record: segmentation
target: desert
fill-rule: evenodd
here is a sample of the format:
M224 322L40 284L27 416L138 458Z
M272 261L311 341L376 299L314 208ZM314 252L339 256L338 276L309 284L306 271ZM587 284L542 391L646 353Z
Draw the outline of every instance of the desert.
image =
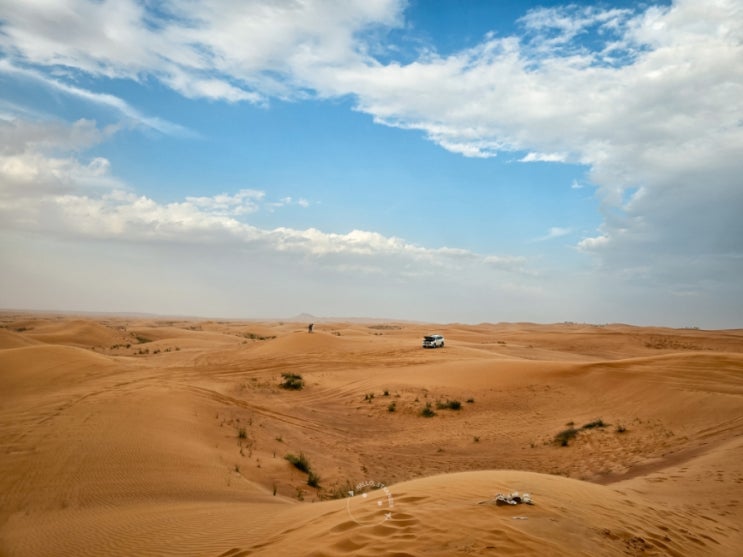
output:
M741 555L743 538L743 330L709 330L570 323L437 324L356 319L317 320L310 334L307 322L187 319L144 316L90 316L3 312L0 316L0 549L2 556L182 555L228 557L283 555L333 556L532 555ZM534 504L496 505L496 494L528 493ZM444 348L421 349L421 338L432 332L446 337Z

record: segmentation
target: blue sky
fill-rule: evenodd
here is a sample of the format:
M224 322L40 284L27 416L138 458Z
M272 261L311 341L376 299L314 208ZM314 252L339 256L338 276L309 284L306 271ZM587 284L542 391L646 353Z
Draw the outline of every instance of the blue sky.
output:
M220 0L173 2L63 0L19 3L0 0L0 257L0 307L55 310L130 311L223 317L287 317L304 311L321 316L361 316L449 322L572 321L724 327L742 326L743 210L743 11L735 0L613 3L400 1L286 2Z

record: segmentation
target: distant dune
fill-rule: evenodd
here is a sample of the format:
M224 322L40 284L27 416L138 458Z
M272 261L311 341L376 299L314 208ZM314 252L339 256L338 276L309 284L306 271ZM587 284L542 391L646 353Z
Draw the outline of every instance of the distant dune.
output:
M588 324L429 324L374 320L316 321L311 335L304 321L219 321L145 316L95 317L0 313L0 556L187 555L221 557L265 556L634 555L741 555L743 536L743 330L713 331ZM516 491L530 493L535 505L497 506L494 497ZM435 332L447 337L444 349L422 350L421 336ZM303 389L281 388L292 373Z

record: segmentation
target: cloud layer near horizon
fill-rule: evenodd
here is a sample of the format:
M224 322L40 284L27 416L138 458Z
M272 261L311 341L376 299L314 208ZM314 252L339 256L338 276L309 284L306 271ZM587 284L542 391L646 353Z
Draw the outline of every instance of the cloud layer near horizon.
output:
M384 32L405 27L405 5L401 1L292 3L211 1L167 2L158 10L134 1L65 0L41 8L36 2L3 2L0 44L6 55L0 72L43 72L52 67L60 76L46 78L51 88L78 74L137 80L155 79L186 97L263 104L275 99L354 97L356 109L372 116L377 123L420 132L443 148L468 157L513 156L526 164L537 161L574 162L586 165L602 204L603 224L596 234L580 241L576 248L594 257L606 276L690 295L731 286L743 270L743 190L739 179L743 170L743 9L736 0L682 1L638 11L570 6L529 11L521 20L519 35L486 35L478 45L442 56L432 49L421 50L410 62L397 61L385 47ZM116 132L82 120L62 130L60 123L6 122L1 171L6 226L30 227L32 223L58 231L175 240L191 229L219 238L270 245L276 252L299 250L315 255L346 254L363 259L337 263L356 269L379 269L368 257L405 257L408 269L421 260L443 267L489 258L463 250L417 246L372 232L339 233L289 229L259 230L239 218L256 210L264 200L248 192L227 193L225 198L188 199L163 205L130 191L137 186L119 183L105 158L85 159L85 148ZM513 272L522 272L525 259L516 255L498 257ZM130 107L108 99L125 116Z

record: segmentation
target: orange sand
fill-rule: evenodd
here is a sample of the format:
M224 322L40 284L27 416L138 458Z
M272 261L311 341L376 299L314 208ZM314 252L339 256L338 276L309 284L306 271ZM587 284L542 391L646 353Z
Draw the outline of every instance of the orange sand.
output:
M0 556L179 555L234 557L260 555L367 556L534 555L741 555L743 542L743 332L579 325L490 324L430 326L406 323L316 323L313 335L300 323L184 321L112 318L104 319L0 313ZM496 493L529 492L536 504L500 508L490 503ZM319 488L307 486L308 475L294 468L283 456L302 452L319 478ZM279 387L283 371L303 375L305 389L292 392ZM421 336L434 332L446 335L445 349L422 350ZM554 442L555 435L573 425L579 431L566 447ZM437 402L461 401L461 410L437 408ZM419 414L428 401L437 415L426 419ZM600 418L606 427L581 428ZM365 482L381 488L361 494Z

